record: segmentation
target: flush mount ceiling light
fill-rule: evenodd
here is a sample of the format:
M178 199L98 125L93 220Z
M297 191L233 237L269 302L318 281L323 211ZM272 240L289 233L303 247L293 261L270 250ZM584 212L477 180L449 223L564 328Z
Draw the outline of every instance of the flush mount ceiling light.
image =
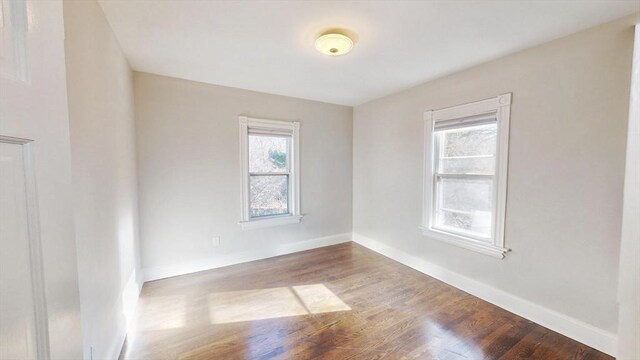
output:
M336 33L329 33L321 36L316 40L315 45L317 50L322 53L328 55L332 56L336 56L343 55L351 51L353 47L353 41L347 36L342 34Z

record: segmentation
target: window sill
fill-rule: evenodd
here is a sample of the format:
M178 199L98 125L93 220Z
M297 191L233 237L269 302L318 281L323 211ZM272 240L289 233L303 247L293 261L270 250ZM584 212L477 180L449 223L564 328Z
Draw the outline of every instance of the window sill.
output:
M271 227L296 223L300 223L303 217L302 215L286 215L284 216L276 216L259 219L255 219L247 221L240 221L239 223L243 230Z
M422 231L423 235L433 239L454 245L500 259L504 258L506 252L511 250L483 242L472 238L451 234L422 226L420 228Z

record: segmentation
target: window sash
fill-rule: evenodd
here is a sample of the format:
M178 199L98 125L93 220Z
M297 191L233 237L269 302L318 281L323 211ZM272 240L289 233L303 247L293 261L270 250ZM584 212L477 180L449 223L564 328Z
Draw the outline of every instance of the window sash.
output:
M434 229L476 240L485 243L492 243L496 233L495 226L497 191L495 174L467 173L443 173L438 171L442 167L441 161L449 159L482 158L493 157L496 162L494 169L498 169L497 156L489 154L485 155L477 155L457 156L451 157L443 156L444 152L444 143L442 140L446 130L461 129L473 127L497 122L496 113L492 113L475 116L456 118L433 123L432 139L434 155L433 156L434 161L432 173L433 178L432 182L431 197L432 201L431 210L430 226ZM460 213L466 212L455 209L447 209L442 206L441 179L491 179L492 183L492 189L491 230L488 236L475 232L439 224L437 221L438 211L450 211ZM499 143L499 137L496 140L496 152L497 154Z
M249 173L249 185L251 182L251 178L255 176L261 177L262 176L286 176L287 188L287 202L286 206L287 211L283 213L278 214L260 215L255 216L251 214L252 204L252 200L253 199L249 198L249 210L250 208L249 217L251 219L256 219L260 218L260 219L272 217L287 216L292 214L291 209L291 177L289 173Z
M495 188L495 175L455 174L434 174L433 188L432 193L432 216L431 223L433 227L440 230L474 238L475 239L483 241L487 241L493 238L495 234L495 203L496 199ZM437 221L438 211L447 211L459 213L471 213L464 210L443 207L443 199L441 187L442 179L448 179L467 179L471 180L478 179L491 179L492 183L492 191L491 195L492 199L491 220L491 230L490 235L486 236L472 231L466 231L463 229L441 225Z
M434 174L432 204L432 219L431 223L433 228L442 231L468 237L485 242L490 242L495 233L494 227L495 227L495 175L473 174ZM478 179L492 179L492 192L491 196L493 200L492 202L491 219L491 231L488 237L479 233L459 228L452 227L437 223L438 211L445 211L466 214L471 214L472 212L464 210L449 208L443 206L443 199L441 187L441 179L467 179L471 180Z
M424 140L425 144L424 163L423 212L421 228L423 234L431 239L447 243L490 256L502 259L509 249L505 248L505 239L504 235L506 204L509 136L510 108L512 101L510 92L483 100L436 110L429 110L424 112ZM493 186L492 190L493 200L491 225L493 229L490 239L482 239L460 231L455 233L450 229L439 229L434 227L435 203L435 190L438 182L453 176L460 178L470 177L480 180L474 176L492 176ZM465 171L465 167L440 167L440 161L445 161L447 157L440 158L436 141L438 132L474 125L481 125L478 121L495 122L496 126L496 139L495 166L493 171L485 171L485 167L468 168L469 170L478 169L492 174L452 174L445 172L439 169L453 169L457 172ZM487 226L487 222L482 222L480 226ZM466 163L466 161L456 161L460 163Z
M496 145L495 154L470 155L450 156L445 156L444 145L443 139L447 131L452 130L457 130L491 124L497 124L497 119L494 113L487 117L486 115L456 119L445 120L433 123L434 128L432 132L432 139L435 162L433 172L437 175L442 167L442 161L447 160L473 159L494 158L494 173L498 166L497 160L498 144L499 138L496 133ZM466 173L473 175L492 175L494 174ZM440 123L445 123L444 128L437 128ZM452 177L456 173L451 173Z
M287 174L291 175L291 158L293 137L290 133L283 135L275 135L270 133L260 132L251 132L252 128L248 128L248 133L247 137L253 136L276 137L285 138L287 139L286 156L286 172L253 172L250 170L251 166L250 162L247 164L248 168L248 174ZM250 141L248 141L246 150L250 160L251 154L251 150Z
M262 172L256 172L248 171L249 184L251 184L251 177L274 176L286 176L287 188L287 210L285 213L268 215L259 215L257 216L251 215L252 203L252 199L249 197L249 219L265 218L291 215L291 198L292 194L291 183L291 149L292 137L290 132L277 130L272 131L263 129L249 128L248 129L248 136L280 137L287 139L286 160L286 171ZM247 142L247 150L249 158L251 157L251 146Z
M239 116L239 122L241 173L241 187L242 203L239 223L243 230L299 223L303 217L300 207L300 153L299 135L300 123L296 121L286 121L272 120ZM260 216L251 216L251 182L262 176L286 176L286 184L288 188L287 209L289 213ZM250 136L284 137L288 139L287 152L287 168L273 168L274 172L269 172L273 167L265 167L265 171L250 171ZM284 185L284 178L280 184Z

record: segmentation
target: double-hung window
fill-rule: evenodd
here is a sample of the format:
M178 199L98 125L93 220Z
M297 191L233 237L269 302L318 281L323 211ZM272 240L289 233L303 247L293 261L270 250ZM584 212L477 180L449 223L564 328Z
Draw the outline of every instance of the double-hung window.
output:
M240 223L244 229L294 223L300 222L302 217L300 213L299 192L299 123L251 118L240 116L240 146L242 173L242 219Z
M427 236L486 254L502 258L507 250L504 245L504 229L506 192L509 121L511 94L506 94L491 99L425 113L425 179L423 221L422 230Z

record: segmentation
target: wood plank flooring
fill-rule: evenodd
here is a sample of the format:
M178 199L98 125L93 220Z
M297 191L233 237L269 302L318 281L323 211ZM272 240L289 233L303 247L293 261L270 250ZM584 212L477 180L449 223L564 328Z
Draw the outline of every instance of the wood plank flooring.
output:
M225 359L436 359L441 360L480 359L614 359L607 355L495 306L353 243L347 243L294 254L146 283L141 293L135 331L130 332L119 359L182 359L186 360Z

